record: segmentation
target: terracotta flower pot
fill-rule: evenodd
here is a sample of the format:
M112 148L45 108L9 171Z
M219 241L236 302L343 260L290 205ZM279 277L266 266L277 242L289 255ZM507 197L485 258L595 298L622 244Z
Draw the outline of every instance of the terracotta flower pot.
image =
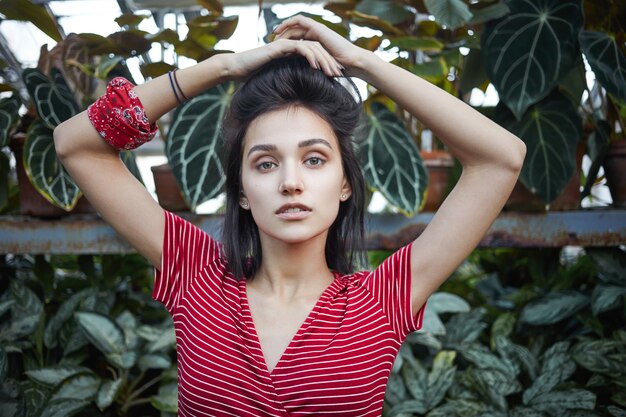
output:
M427 189L426 201L421 211L429 212L433 212L437 210L446 198L449 191L449 184L451 171L454 164L453 158L448 152L442 151L433 151L431 152L422 152L421 155L429 174L429 181Z
M155 190L160 205L165 209L171 211L189 211L190 209L185 201L181 190L168 163L163 164L150 167L153 175L155 186Z
M20 199L20 214L27 216L46 218L56 218L66 216L70 214L89 214L98 213L95 209L84 196L80 197L74 209L68 212L52 204L40 194L30 181L25 171L23 163L23 148L26 138L26 134L20 133L15 135L11 138L9 146L15 157Z
M610 144L608 152L603 164L607 181L607 185L610 191L613 200L613 204L615 207L624 208L626 207L626 139L622 140L614 141Z

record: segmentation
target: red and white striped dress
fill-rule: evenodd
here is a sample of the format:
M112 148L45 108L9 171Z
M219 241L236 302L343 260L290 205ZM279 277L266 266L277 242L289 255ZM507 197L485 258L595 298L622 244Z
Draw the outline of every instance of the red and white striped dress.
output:
M394 360L403 341L409 333L422 327L424 307L412 316L410 298L410 245L401 248L372 272L360 272L350 275L335 274L335 279L322 295L292 340L272 372L268 372L247 301L245 280L237 281L227 269L219 244L203 231L175 214L165 211L166 220L161 269L154 272L156 276L153 297L164 304L172 315L176 329L178 364L179 417L204 416L379 416L382 409L386 385Z

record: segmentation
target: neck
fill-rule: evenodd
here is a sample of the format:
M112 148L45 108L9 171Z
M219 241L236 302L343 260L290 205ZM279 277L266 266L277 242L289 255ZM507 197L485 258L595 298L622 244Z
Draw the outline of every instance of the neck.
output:
M328 267L325 256L325 248L326 236L295 244L291 244L270 239L262 236L261 241L263 255L259 270L249 285L271 297L275 297L283 301L287 301L303 297L308 297L312 294L317 296L331 283L334 278Z

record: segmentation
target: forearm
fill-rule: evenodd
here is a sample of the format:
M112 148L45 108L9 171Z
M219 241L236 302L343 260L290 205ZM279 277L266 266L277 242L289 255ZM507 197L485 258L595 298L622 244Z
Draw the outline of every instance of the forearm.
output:
M226 54L218 54L195 65L187 68L178 70L176 76L181 89L189 99L212 87L228 80L229 78ZM179 104L173 91L168 75L165 74L138 86L133 89L137 94L144 108L150 123L157 121L161 116L175 108Z
M521 166L525 152L525 146L521 140L465 103L432 84L397 66L384 61L371 52L365 52L357 65L356 75L388 96L404 109L413 115L436 135L460 161L465 168L489 164L505 166L517 171Z

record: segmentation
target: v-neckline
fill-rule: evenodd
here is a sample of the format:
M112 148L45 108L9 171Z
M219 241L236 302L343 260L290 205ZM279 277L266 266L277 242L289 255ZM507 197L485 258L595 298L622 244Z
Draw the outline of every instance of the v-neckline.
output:
M242 305L244 315L251 339L250 340L261 353L260 366L271 377L275 376L274 372L278 369L284 360L285 355L310 323L324 301L339 282L339 278L337 273L333 272L334 279L326 288L322 293L294 335L289 342L287 346L281 354L273 369L270 371L265 358L265 354L262 347L252 315L249 303L247 291L247 283L245 279L240 286Z

